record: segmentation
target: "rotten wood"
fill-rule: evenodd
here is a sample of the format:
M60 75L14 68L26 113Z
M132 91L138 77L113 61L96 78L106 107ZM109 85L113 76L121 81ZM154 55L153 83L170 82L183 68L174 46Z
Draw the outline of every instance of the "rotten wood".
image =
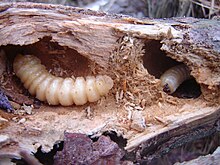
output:
M18 152L20 147L25 147L34 152L41 144L44 150L50 150L55 142L63 139L63 133L66 129L71 132L78 132L93 136L98 136L109 129L129 140L125 149L129 152L136 152L136 161L140 153L141 158L147 157L150 150L166 143L170 138L177 137L205 125L213 125L220 116L220 44L220 21L189 18L157 19L140 19L118 15L112 15L100 12L58 5L27 3L0 3L0 48L6 52L7 59L11 65L17 53L37 55L43 63L53 74L63 76L81 76L101 74L107 74L113 78L115 84L111 93L99 102L90 105L65 107L59 106L51 106L44 104L30 116L25 116L25 122L19 123L12 121L13 115L3 114L9 123L7 127L0 130L0 134L6 134L18 144L9 149L5 146L0 149L0 153ZM197 85L201 88L201 94L198 98L184 99L168 95L161 90L159 77L163 72L179 63L183 63L189 67ZM18 80L5 82L3 78L0 86L18 87L22 92L23 88ZM17 94L10 90L10 95L17 99L22 94L25 101L29 98L21 92ZM86 118L88 106L92 113L92 118ZM136 121L132 115L137 111L141 111ZM7 77L15 77L12 68ZM139 129L133 128L134 123L138 124ZM16 102L23 103L22 99Z
M218 165L219 163L220 155L219 157L220 148L218 147L213 154L210 154L206 156L201 156L198 158L193 160L180 163L176 163L175 165L184 165L199 164L207 164Z

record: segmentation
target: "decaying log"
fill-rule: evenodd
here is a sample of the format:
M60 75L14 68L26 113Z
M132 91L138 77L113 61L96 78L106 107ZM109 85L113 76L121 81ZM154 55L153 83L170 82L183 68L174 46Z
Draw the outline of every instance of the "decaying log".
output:
M30 99L31 104L37 100L27 92L20 81L15 75L12 68L13 60L17 54L31 54L37 56L52 74L62 77L72 77L105 74L111 77L114 81L114 87L107 96L95 103L88 103L82 106L51 106L43 102L39 109L33 108L33 114L21 116L4 112L0 112L1 117L7 119L9 123L1 127L0 134L9 136L11 141L15 145L1 145L0 154L13 154L18 155L20 148L35 152L40 145L44 150L49 151L55 142L63 139L63 131L82 133L96 137L107 131L114 131L128 140L125 149L129 152L135 151L136 160L141 159L148 160L150 150L166 142L173 137L178 137L202 126L211 128L220 116L220 21L189 18L157 19L140 19L119 15L114 15L77 8L57 5L26 3L1 3L0 8L0 47L6 54L7 62L1 62L2 66L7 65L7 69L1 76L1 88L8 93L14 93L14 97L22 95ZM165 93L160 85L160 77L167 69L183 63L189 67L192 78L172 95ZM12 95L9 99L20 104Z
M195 164L193 165L200 164L211 164L215 165L219 164L219 158L220 160L219 153L219 148L220 150L219 146L213 154L210 154L206 156L202 156L196 159L189 161L190 162L177 163L174 165L190 165Z

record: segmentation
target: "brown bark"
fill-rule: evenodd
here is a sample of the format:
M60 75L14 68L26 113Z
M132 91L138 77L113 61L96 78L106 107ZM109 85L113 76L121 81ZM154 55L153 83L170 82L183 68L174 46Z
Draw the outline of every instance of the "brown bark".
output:
M66 77L71 75L78 76L101 74L106 74L112 77L115 83L111 93L98 103L69 107L42 105L39 110L33 109L34 114L27 116L16 116L18 121L23 118L27 119L24 123L14 122L12 115L1 112L2 117L9 119L9 124L0 130L1 134L6 134L21 146L26 146L35 152L36 148L33 143L41 144L45 150L49 150L55 141L62 139L64 130L75 132L80 131L86 134L97 136L106 131L113 130L128 139L126 150L141 152L141 156L146 155L149 147L164 143L173 137L182 135L202 125L213 125L219 117L220 87L220 20L206 20L190 18L160 19L138 19L130 17L109 14L65 6L27 3L1 3L0 8L0 48L6 52L8 63L8 72L3 74L1 85L3 89L14 92L15 97L25 93L21 83L13 74L11 67L14 58L17 53L37 55L41 60L43 64L55 74ZM190 68L191 73L198 85L192 87L192 91L196 87L201 88L201 94L198 98L184 99L180 97L170 96L162 91L159 78L163 72L179 63L184 63ZM0 153L12 151L2 146ZM14 145L17 151L19 149L18 145ZM191 87L186 86L183 91Z

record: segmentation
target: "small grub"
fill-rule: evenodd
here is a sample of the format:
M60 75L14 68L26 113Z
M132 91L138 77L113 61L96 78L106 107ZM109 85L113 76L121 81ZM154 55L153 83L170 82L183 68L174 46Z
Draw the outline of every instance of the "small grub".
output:
M41 62L39 58L33 55L24 55L18 54L15 58L13 64L13 69L16 75L21 81L24 85L25 89L27 89L31 95L36 96L37 99L47 102L50 105L56 105L69 106L74 104L77 105L83 105L89 102L95 102L99 100L103 96L109 93L114 84L112 78L106 75L101 75L81 77L77 77L75 81L69 77L65 78L60 77L52 75L47 69ZM32 73L39 72L43 74L34 74Z
M190 69L185 64L182 64L175 66L169 69L160 77L161 83L161 85L163 89L163 91L169 94L171 94L175 92L178 87L179 87L182 82L191 78L190 73Z

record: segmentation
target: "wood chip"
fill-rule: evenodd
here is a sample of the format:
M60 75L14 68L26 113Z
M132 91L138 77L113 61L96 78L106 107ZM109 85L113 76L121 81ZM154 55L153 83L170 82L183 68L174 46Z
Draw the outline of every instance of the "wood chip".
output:
M146 128L145 119L143 116L141 111L136 111L138 110L134 111L133 111L132 115L132 119L131 128L138 131L139 132L143 132L145 129Z
M154 117L155 119L156 120L161 123L165 125L169 125L167 124L169 123L160 117L156 116Z

